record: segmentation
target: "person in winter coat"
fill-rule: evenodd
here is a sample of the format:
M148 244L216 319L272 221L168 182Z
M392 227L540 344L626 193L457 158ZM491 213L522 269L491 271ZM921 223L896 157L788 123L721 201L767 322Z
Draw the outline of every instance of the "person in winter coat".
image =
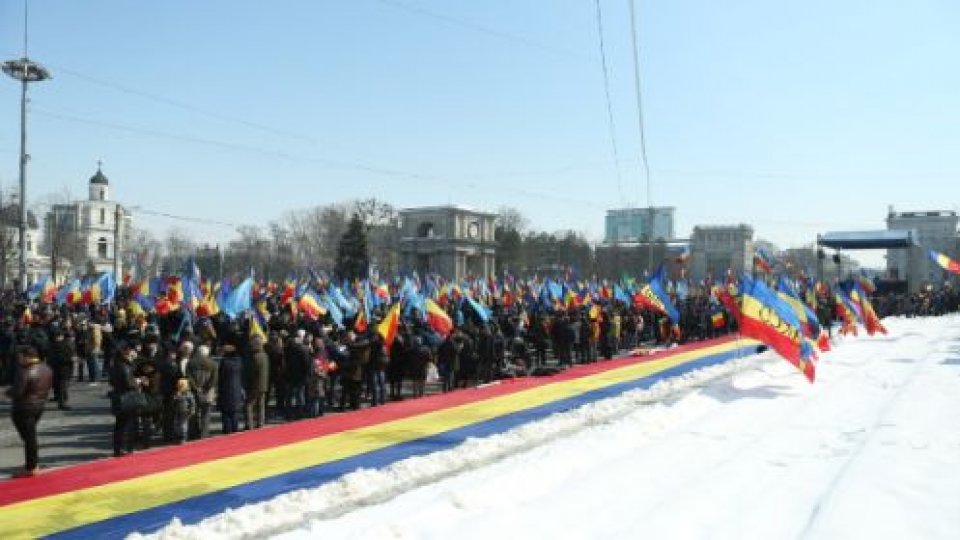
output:
M226 343L223 350L223 356L220 361L218 371L218 387L217 398L218 408L221 413L221 418L224 434L229 434L238 431L238 418L244 407L245 397L243 382L243 363L237 348L237 343L235 337Z
M187 363L187 376L191 384L195 397L197 411L193 418L190 437L195 438L205 438L209 436L209 425L211 408L216 400L216 392L218 384L218 366L210 357L210 348L206 345L199 345L197 354Z
M389 397L393 401L402 399L402 393L403 381L407 368L407 351L409 347L409 333L398 332L398 333L389 351L389 362L386 373L389 385Z
M48 363L53 372L54 390L54 396L60 410L69 410L69 385L73 370L75 353L71 343L67 340L63 329L58 328L54 331L53 339L48 352Z
M282 339L279 333L271 332L265 349L267 353L270 365L269 369L270 387L273 394L274 403L273 416L278 416L284 413L287 408L287 396L285 378L284 374L285 370L284 347Z
M269 387L269 358L264 349L263 339L258 335L251 338L248 354L245 358L245 389L246 393L245 410L245 426L246 430L262 428L265 422L266 410L266 398Z
M131 341L124 341L121 345L117 356L112 363L109 377L111 406L111 411L115 418L113 434L113 446L114 456L118 457L132 452L134 435L139 417L135 412L122 410L121 401L122 396L128 392L137 391L148 384L146 377L141 379L136 376L136 368L134 364L138 354L135 347Z
M345 341L348 348L349 361L346 367L341 369L341 381L343 385L343 390L349 404L350 409L357 411L360 407L360 395L364 368L369 362L371 354L371 342L364 337L358 337L353 331L349 331L346 336Z
M182 444L186 442L189 430L190 423L196 412L196 404L194 396L191 391L189 379L182 378L177 381L177 389L173 399L174 428L175 434L175 443Z
M14 475L19 477L34 476L39 472L38 458L39 446L37 435L37 425L43 413L48 396L53 384L53 372L49 367L41 362L35 348L25 347L18 352L18 368L14 377L14 385L6 392L12 401L11 415L15 427L24 444L25 458L25 466L23 471Z
M442 380L442 391L446 392L453 391L459 369L459 355L462 345L459 341L459 331L455 331L448 336L439 347L438 352L438 367Z
M164 442L175 442L173 399L176 393L177 381L186 376L184 369L189 358L183 358L184 351L179 350L174 343L168 343L166 349L158 368L160 375L160 394L162 406L162 430Z
M374 332L371 338L371 348L368 374L369 372L368 385L370 386L371 398L371 405L376 406L385 404L386 398L386 370L389 363L389 357L386 353L385 346L383 339L378 333Z
M288 420L293 420L301 417L305 409L305 390L306 378L309 372L311 364L310 356L304 344L306 334L304 330L298 330L296 335L288 340L284 350L285 369L284 373L288 402L286 414Z
M135 376L140 379L143 390L147 395L151 406L136 417L140 445L145 449L149 448L152 442L152 438L162 418L161 377L159 366L160 351L157 336L149 333L145 339L141 356L135 361L134 368Z
M306 392L308 417L315 418L324 415L325 409L325 394L328 372L331 368L330 362L322 348L315 353L310 374L307 379Z

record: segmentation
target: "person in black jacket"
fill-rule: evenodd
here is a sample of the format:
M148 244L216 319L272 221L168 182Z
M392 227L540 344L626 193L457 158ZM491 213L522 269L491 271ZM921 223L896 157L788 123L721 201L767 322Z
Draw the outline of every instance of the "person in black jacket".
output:
M71 344L66 338L63 329L58 328L54 330L53 339L48 355L48 363L53 372L54 390L54 396L60 410L69 410L69 385L72 374L75 353Z
M109 382L112 388L110 393L111 403L111 411L115 418L115 423L113 433L113 444L114 456L118 457L132 452L133 440L133 435L138 419L136 412L123 410L121 406L121 398L125 393L138 390L145 385L145 379L141 379L135 376L135 368L133 362L137 359L138 353L132 341L127 340L122 343L117 356L112 363Z
M221 418L224 434L229 434L238 431L239 414L244 410L245 396L243 381L243 365L237 346L237 338L232 338L224 345L223 356L219 363L218 376L218 393L217 397L218 407L221 413Z
M16 477L35 476L39 471L38 461L39 447L36 427L42 415L53 381L53 374L49 367L42 363L33 347L23 347L18 354L18 368L14 377L14 383L7 393L12 401L11 417L18 433L24 443L25 455L25 467L23 471L14 475Z
M285 370L284 375L288 401L286 414L287 420L295 420L303 417L306 412L306 403L305 398L306 382L312 363L309 352L303 344L307 333L302 329L297 331L296 335L289 339L284 349Z

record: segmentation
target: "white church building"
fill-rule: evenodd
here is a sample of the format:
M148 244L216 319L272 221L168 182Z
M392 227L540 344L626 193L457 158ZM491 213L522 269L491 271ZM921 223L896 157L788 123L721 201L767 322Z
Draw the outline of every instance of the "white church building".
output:
M122 253L128 239L131 226L131 215L121 204L110 200L109 181L102 171L102 164L98 162L98 169L89 181L89 194L87 200L81 200L66 204L53 205L45 218L45 252L51 256L51 262L67 260L77 274L113 272L119 281L122 275ZM58 262L58 278L64 273L65 266Z

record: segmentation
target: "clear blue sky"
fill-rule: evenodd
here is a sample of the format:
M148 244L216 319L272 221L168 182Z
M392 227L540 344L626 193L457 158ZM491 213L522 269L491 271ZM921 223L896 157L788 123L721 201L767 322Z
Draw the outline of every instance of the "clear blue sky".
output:
M156 211L261 225L289 210L355 197L378 196L399 206L457 203L491 209L504 205L519 207L539 230L574 229L600 239L605 208L647 202L641 173L626 0L602 0L621 181L611 154L593 0L487 0L213 1L33 0L30 11L30 55L50 68L56 79L35 86L30 124L30 198L66 189L85 197L87 181L102 158L117 200ZM960 5L954 1L766 1L637 1L647 140L654 204L677 206L677 234L687 235L694 224L753 223L759 236L786 247L812 242L818 230L881 228L889 203L900 209L955 209L960 195ZM0 179L4 188L16 182L19 116L17 84L5 77L0 83ZM0 5L0 58L17 58L22 52L22 0L1 0ZM170 226L193 231L198 239L222 240L232 234L229 228L138 216L138 222L162 235Z

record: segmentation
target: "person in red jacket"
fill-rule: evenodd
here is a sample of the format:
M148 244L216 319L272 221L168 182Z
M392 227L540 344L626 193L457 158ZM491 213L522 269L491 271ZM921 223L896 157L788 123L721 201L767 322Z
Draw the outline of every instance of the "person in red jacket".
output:
M37 435L37 425L41 417L51 389L53 385L53 372L46 364L42 363L36 350L31 347L23 347L18 352L18 364L13 386L6 392L12 401L11 417L19 435L24 442L25 454L25 466L23 471L13 475L17 477L35 477L39 471L39 445Z

